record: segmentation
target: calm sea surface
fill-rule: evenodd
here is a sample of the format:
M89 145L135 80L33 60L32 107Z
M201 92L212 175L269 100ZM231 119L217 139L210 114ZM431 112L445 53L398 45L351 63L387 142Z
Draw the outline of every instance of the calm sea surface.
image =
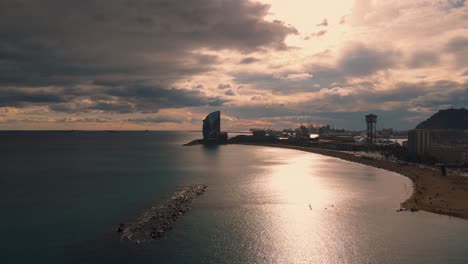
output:
M395 173L319 155L292 150L250 146L182 147L183 143L199 137L198 133L180 132L0 132L0 263L308 263L468 263L468 221L429 213L395 213L401 202L411 194L412 188L409 180ZM166 233L166 237L147 248L140 248L121 243L113 230L119 223L134 219L143 210L156 202L167 198L179 186L194 183L208 184L207 192L195 200L190 211L176 223L174 229Z

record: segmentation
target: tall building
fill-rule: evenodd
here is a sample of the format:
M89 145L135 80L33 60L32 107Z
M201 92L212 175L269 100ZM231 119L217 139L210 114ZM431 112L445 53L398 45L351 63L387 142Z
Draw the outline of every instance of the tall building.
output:
M217 139L221 132L220 129L221 122L220 117L220 111L216 111L207 115L207 116L203 121L203 138L204 140L213 139Z
M408 141L407 145L409 153L414 153L419 155L423 155L429 153L432 141L432 134L431 130L427 129L413 129L415 130L410 130L408 133Z
M463 165L468 163L468 109L460 108L462 109L453 109L441 110L426 120L420 123L415 129L408 132L408 140L407 147L409 152L420 155L428 155L448 165Z
M207 115L207 116L203 121L203 139L205 143L226 143L228 139L228 135L227 132L221 132L221 115L220 111L216 111Z

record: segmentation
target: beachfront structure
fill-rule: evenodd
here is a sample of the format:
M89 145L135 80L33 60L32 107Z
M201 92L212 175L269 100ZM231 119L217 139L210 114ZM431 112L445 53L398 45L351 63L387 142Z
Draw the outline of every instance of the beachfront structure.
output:
M206 140L213 139L217 139L218 137L221 133L220 128L221 126L220 111L216 111L207 115L205 119L203 121L203 139Z
M413 129L408 132L408 151L411 153L415 153L421 155L430 153L430 151L432 144L459 145L462 144L468 144L468 131L457 129Z
M203 141L206 143L226 143L228 138L228 133L226 132L221 132L221 115L220 111L216 111L207 115L205 119L203 121Z
M439 161L452 166L459 166L468 163L468 133L462 130L456 129L416 129L408 131L408 139L407 146L408 152L423 156L427 155L432 157Z
M436 143L431 145L429 151L430 155L437 159L440 162L442 162L450 166L462 166L468 163L468 144L438 144Z
M372 145L376 143L376 139L377 133L376 131L377 115L371 114L365 116L367 127L367 143L370 145Z
M410 153L414 153L420 155L424 155L428 153L432 142L432 135L431 130L427 129L413 129L415 130L410 130L408 133L408 140L407 147L408 145L408 150Z

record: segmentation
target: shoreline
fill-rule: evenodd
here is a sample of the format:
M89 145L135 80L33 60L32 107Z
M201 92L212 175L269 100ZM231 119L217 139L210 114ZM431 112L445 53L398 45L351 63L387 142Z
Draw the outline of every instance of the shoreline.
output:
M341 159L344 160L374 167L397 173L410 179L413 184L413 193L406 201L401 202L401 207L410 209L414 211L420 210L428 212L468 219L468 183L468 177L464 177L459 175L449 174L446 176L441 176L439 170L394 162L386 160L377 160L358 156L348 153L332 150L314 148L272 143L235 143L239 145L249 145L282 148L298 150Z

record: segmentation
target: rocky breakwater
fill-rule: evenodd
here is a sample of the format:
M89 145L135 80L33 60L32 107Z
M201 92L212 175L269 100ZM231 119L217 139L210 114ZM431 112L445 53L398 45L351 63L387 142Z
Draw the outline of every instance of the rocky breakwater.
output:
M195 197L204 193L207 187L206 185L200 184L194 184L196 185L185 186L180 188L173 194L171 198L158 205L156 205L145 211L136 221L128 223L121 223L116 231L121 234L121 240L134 242L138 244L145 244L162 237L166 231L172 229L174 223L185 213L190 209L189 205Z

